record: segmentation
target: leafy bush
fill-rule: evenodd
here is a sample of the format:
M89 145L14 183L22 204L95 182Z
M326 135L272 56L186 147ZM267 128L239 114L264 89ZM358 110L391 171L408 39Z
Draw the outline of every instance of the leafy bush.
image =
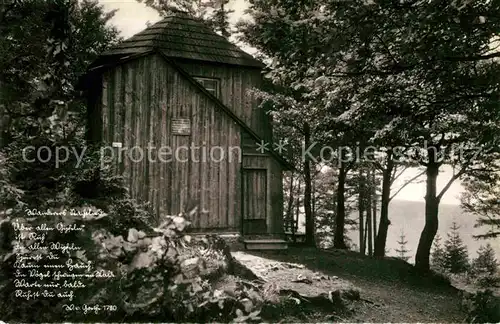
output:
M489 243L485 246L481 246L478 251L478 256L472 261L470 275L470 279L473 284L482 288L485 288L497 286L500 284L500 278L498 275L498 265L497 261L495 257L495 253L491 245Z
M462 306L466 312L467 316L466 321L470 323L496 323L500 322L500 298L493 295L492 290L486 290L480 291L474 294L467 293L464 297L462 302Z
M75 262L92 262L96 269L114 273L114 278L82 279L86 289L77 290L72 304L103 305L117 305L117 310L113 312L88 313L66 312L63 306L67 301L56 302L41 298L28 300L14 298L15 290L12 283L16 254L28 257L41 252L27 249L29 241L14 241L15 249L9 252L3 251L1 257L9 266L2 269L2 279L0 312L5 320L25 321L102 320L154 320L182 322L187 321L246 321L259 320L258 313L263 301L257 286L240 278L230 277L233 288L229 289L219 280L234 270L232 258L224 241L216 236L193 238L184 232L190 223L182 216L166 216L160 226L146 230L129 229L126 237L112 232L108 226L113 223L113 213L105 214L92 207L81 207L75 210L80 212L93 210L93 216L70 215L66 214L36 217L32 219L12 218L9 223L17 227L20 223L34 227L43 223L53 227L60 222L73 226L85 226L84 232L57 233L47 238L47 242L74 242L86 252L74 251L65 259L61 253L60 265L69 258Z
M482 274L477 274L469 278L470 282L474 285L480 288L498 287L500 284L500 277L497 276L499 275L493 275L486 273L480 273Z

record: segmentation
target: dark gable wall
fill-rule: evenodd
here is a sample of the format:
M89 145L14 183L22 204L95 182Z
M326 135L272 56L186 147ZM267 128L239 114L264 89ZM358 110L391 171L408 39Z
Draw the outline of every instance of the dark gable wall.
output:
M149 55L114 68L104 73L101 105L102 113L102 135L105 143L120 142L126 147L140 146L146 155L149 142L154 147L169 147L173 150L182 146L190 147L191 143L201 147L221 146L227 154L231 147L240 147L240 127L164 60L159 55ZM124 173L130 188L132 196L142 201L149 201L158 214L176 214L197 205L200 211L192 220L195 228L206 230L223 228L228 231L240 231L241 222L241 189L240 164L236 150L232 162L227 157L220 163L209 160L196 162L191 159L187 162L174 161L169 163L149 162L145 159L138 163L132 163L127 156L120 162L115 158L115 167L120 173ZM191 119L191 134L187 136L172 135L172 118ZM230 98L241 105L250 106L245 101L238 85L231 85L230 89L240 94L230 97L225 89L228 85L224 81L221 88L225 98ZM181 158L188 158L190 153L186 150L182 150ZM154 159L158 158L156 153Z
M259 107L259 103L254 94L247 93L253 88L259 88L262 83L262 77L260 69L238 66L216 64L193 61L178 61L179 65L192 76L198 76L216 78L220 80L221 90L220 100L234 112L238 117L244 121L260 136L269 140L272 132L269 116Z
M254 131L268 142L272 139L271 118L259 106L259 102L250 91L254 88L259 88L262 84L262 77L260 69L237 66L207 63L192 61L176 61L181 67L193 76L216 78L220 80L220 100L235 113L238 117L246 122ZM268 155L256 156L259 152L256 150L255 141L248 133L242 132L242 147L243 153L250 153L243 160L243 167L248 169L257 168L265 168L267 176L267 196L265 209L268 216L267 223L267 232L272 233L283 233L283 206L282 167L276 160ZM243 204L249 204L249 196L243 196ZM255 183L246 185L259 186Z

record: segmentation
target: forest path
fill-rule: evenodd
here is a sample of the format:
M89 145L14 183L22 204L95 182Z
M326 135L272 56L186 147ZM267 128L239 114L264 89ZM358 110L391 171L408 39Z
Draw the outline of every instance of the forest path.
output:
M235 257L258 275L284 289L293 289L306 294L319 294L336 289L340 290L353 289L359 291L361 300L351 301L349 307L352 311L349 315L332 312L329 317L325 312L309 320L355 322L463 322L466 316L460 309L460 295L458 290L436 277L422 277L415 273L411 265L403 261L392 258L374 259L354 252L334 250L322 250L311 248L290 247L287 251L243 252L232 252Z

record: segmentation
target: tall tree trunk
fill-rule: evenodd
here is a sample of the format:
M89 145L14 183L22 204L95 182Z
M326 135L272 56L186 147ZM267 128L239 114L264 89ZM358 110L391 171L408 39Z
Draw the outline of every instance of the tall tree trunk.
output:
M3 103L2 94L2 83L0 78L0 150L4 145L5 141L4 139L6 136L6 122L3 120L7 119L3 116L5 116L5 107Z
M372 205L372 211L373 229L372 227L373 233L374 242L377 234L377 202L378 198L377 195L376 174L376 170L372 170L372 182L371 180L372 186L371 188L372 190L371 194L372 200L371 199Z
M369 256L373 256L373 238L372 233L373 235L372 226L372 212L371 207L372 209L371 202L371 197L369 196L366 202L367 202L366 207L366 212L367 230L368 250L368 254ZM368 173L368 177L370 176Z
M287 204L286 214L287 226L291 231L293 233L292 227L294 226L293 208L294 196L294 176L293 172L290 173L289 194L289 198Z
M311 168L309 159L306 154L304 164L304 179L305 183L304 198L305 223L305 244L311 246L315 245L314 232L314 219L312 213L311 199L312 191L312 185ZM310 127L308 123L304 123L305 147L309 147L311 144L311 140Z
M361 169L360 169L358 173L359 179L359 186L358 201L359 223L359 243L360 253L365 256L365 246L364 242L365 238L364 233L364 203L363 205L364 197L364 183L362 179L363 175L363 173Z
M296 203L296 216L293 220L292 225L292 233L293 241L296 242L296 239L295 234L298 229L298 225L300 214L300 189L301 185L300 178L298 180L298 189Z
M9 129L10 119L5 106L7 103L5 97L5 78L4 71L0 71L0 149L7 145L10 138L9 133ZM6 27L4 20L6 18L7 12L10 9L7 5L8 1L2 1L0 4L0 34L4 33L3 29ZM9 5L14 6L13 0Z
M335 223L334 244L334 248L339 249L347 249L345 242L344 236L345 226L345 198L344 191L345 193L346 169L345 162L343 162L343 157L341 157L339 165L339 171L337 191L337 207Z
M315 186L315 182L314 177L313 175L311 182L311 192L312 190L311 197L311 204L312 214L314 218L316 214L316 198L315 193L316 191Z
M433 151L434 147L428 149L429 162L426 167L426 176L425 219L425 225L420 237L415 259L415 267L424 272L429 271L430 267L430 252L434 238L437 232L439 223L438 218L439 199L437 195L437 179L440 165L436 162L437 158L437 152Z
M7 145L8 144L9 134L9 127L10 119L5 106L7 104L5 99L4 96L4 92L5 90L3 85L6 84L2 81L4 77L1 71L0 74L0 149Z
M363 238L363 248L366 252L367 244L367 229L368 227L366 221L367 223L367 218L365 218L365 222Z
M383 171L382 188L381 206L379 226L377 235L375 241L374 256L379 257L385 256L386 245L388 230L390 223L388 216L389 210L391 187L391 179L394 166L393 156L391 150L386 154L388 154L386 167Z

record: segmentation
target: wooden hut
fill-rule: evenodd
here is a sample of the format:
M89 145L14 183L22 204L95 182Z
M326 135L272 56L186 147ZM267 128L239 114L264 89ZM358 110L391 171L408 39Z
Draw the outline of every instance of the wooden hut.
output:
M118 173L124 175L132 196L141 201L149 201L156 214L177 214L198 206L198 212L191 218L193 229L202 232L257 234L283 234L282 191L282 171L290 168L289 164L267 144L268 150L259 150L259 143L272 143L272 131L269 115L259 107L258 101L250 90L261 85L263 64L212 30L201 21L183 14L176 14L160 21L101 55L91 66L86 77L86 85L89 101L89 140L101 143Z

